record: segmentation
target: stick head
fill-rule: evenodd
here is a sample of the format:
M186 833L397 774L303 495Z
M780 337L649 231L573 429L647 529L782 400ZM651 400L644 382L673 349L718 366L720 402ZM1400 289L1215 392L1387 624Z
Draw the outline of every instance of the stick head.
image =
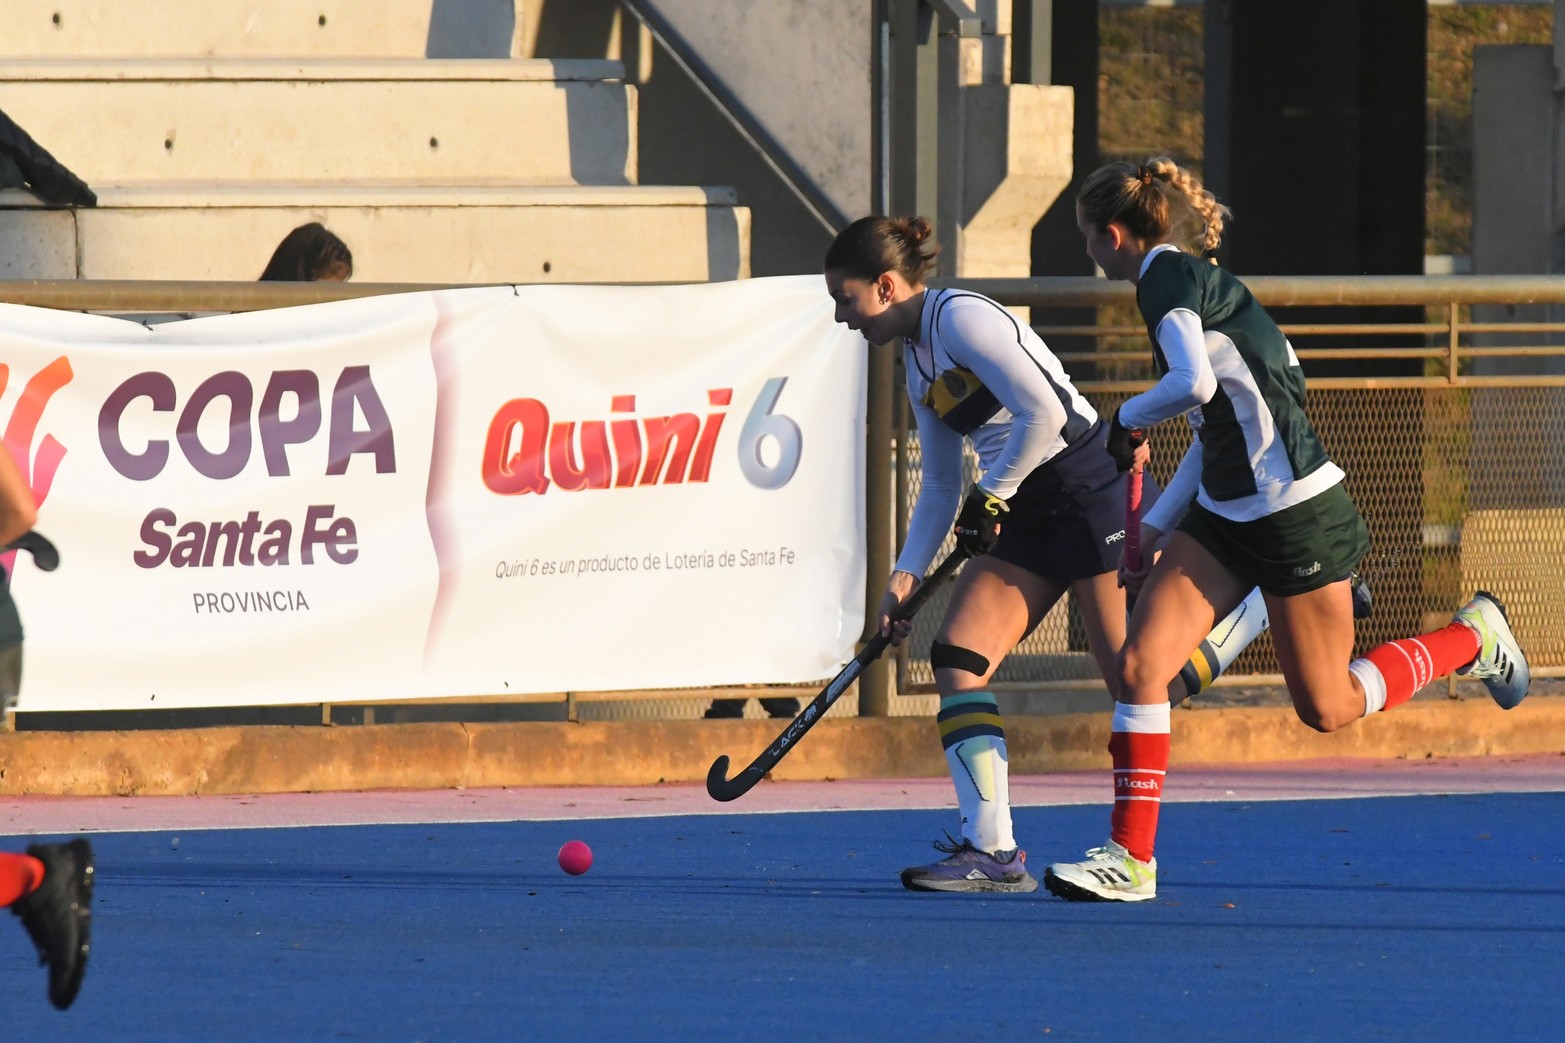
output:
M60 554L51 541L35 530L30 530L10 543L5 549L16 549L28 551L32 555L36 568L46 572L54 571L60 565Z
M764 776L765 772L752 765L730 780L726 775L730 762L729 756L721 755L711 765L706 782L708 793L713 799L723 802L731 801L745 794Z

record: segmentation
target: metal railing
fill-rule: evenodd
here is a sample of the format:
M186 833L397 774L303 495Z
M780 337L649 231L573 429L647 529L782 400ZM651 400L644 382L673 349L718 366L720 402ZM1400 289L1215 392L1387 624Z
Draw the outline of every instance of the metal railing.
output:
M1565 277L1408 277L1258 277L1245 280L1293 340L1310 382L1310 413L1371 528L1374 546L1365 567L1375 588L1376 615L1358 630L1362 645L1408 636L1447 616L1479 584L1504 596L1538 677L1565 677L1565 459L1551 435L1565 414ZM1032 308L1037 330L1058 352L1084 392L1102 412L1151 383L1150 357L1130 286L1090 278L965 280L962 284L1011 306ZM282 307L373 295L447 288L428 284L28 281L0 281L0 301L78 311L191 314ZM872 348L868 493L871 518L904 517L918 481L916 437L905 437L907 415L890 348ZM1062 605L1008 659L999 676L1002 687L1033 689L1081 688L1099 683L1078 629ZM930 681L926 660L913 656L868 674L860 681L859 712L896 713L895 695L922 691ZM878 596L901 528L870 526L869 589ZM1276 683L1275 664L1264 639L1219 684ZM1188 440L1182 424L1171 424L1154 435L1154 473L1166 479ZM940 614L936 604L918 620L911 648L926 648ZM1050 322L1039 314L1060 308L1091 309L1094 321ZM643 698L690 698L704 693L644 693ZM736 690L726 695L763 695L764 690ZM1088 350L1062 347L1077 340Z
M1565 677L1565 476L1565 455L1550 434L1565 412L1565 277L1257 277L1244 280L1289 336L1309 380L1309 412L1371 529L1372 551L1362 567L1374 587L1375 615L1358 628L1360 649L1439 626L1478 586L1497 591L1509 605L1537 677ZM1152 383L1151 355L1130 285L1091 278L963 280L960 284L1012 306L1032 309L1034 327L1048 344L1089 345L1057 352L1080 388L1103 414ZM1000 688L1061 689L1093 684L1098 676L1070 607L1061 604L1008 659L997 676ZM906 424L903 410L877 438L898 494L899 520L904 520L918 487L917 436L896 437ZM1219 683L1245 685L1281 683L1268 638L1260 640ZM1154 433L1153 473L1166 481L1189 442L1187 424L1173 420ZM904 693L930 690L933 678L925 658L904 652L894 690ZM917 621L911 649L927 648L939 618L938 604ZM1061 308L1090 309L1096 321L1049 323L1039 313ZM891 563L883 559L870 565L884 575Z

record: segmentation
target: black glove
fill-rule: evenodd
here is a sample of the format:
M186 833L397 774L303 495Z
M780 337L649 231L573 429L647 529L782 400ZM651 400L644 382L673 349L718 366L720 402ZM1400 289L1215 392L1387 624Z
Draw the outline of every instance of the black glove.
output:
M1002 516L1010 510L1005 502L975 483L971 488L956 519L954 530L958 549L971 558L988 553L997 543Z
M1110 422L1106 445L1107 452L1114 460L1117 468L1121 473L1131 471L1134 461L1134 451L1146 442L1146 432L1141 429L1128 429L1121 424L1119 412L1117 408Z

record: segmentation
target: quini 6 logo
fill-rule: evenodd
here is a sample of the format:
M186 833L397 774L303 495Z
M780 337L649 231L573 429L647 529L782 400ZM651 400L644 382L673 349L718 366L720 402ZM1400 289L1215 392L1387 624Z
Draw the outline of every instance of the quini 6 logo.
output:
M511 399L498 409L490 422L483 450L482 473L485 486L499 495L543 494L552 486L566 491L707 482L725 418L733 397L733 388L708 389L709 412L703 417L692 412L661 416L635 416L636 396L619 394L611 399L609 420L553 421L545 403L533 398ZM775 410L788 378L776 377L767 380L748 411L739 433L737 455L741 473L751 485L764 490L776 490L790 482L802 459L803 435L797 421Z

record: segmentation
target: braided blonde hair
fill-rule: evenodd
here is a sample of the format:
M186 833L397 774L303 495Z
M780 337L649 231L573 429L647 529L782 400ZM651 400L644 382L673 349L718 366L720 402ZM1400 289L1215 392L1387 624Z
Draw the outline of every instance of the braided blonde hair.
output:
M1086 178L1076 200L1085 218L1101 229L1114 222L1122 223L1133 236L1151 242L1169 242L1190 253L1209 253L1217 249L1226 219L1232 212L1207 191L1196 176L1167 157L1155 157L1139 165L1122 162L1101 167Z

